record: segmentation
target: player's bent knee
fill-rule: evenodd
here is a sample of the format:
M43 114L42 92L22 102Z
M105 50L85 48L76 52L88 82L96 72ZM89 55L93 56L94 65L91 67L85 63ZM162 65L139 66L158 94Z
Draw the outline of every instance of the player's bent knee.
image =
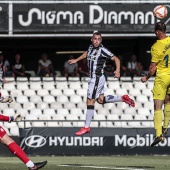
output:
M99 97L97 100L97 101L99 104L103 104L103 99L102 101Z

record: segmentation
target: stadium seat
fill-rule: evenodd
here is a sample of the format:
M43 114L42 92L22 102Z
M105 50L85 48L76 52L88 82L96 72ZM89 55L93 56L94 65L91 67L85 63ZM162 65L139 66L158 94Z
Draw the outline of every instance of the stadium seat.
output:
M41 83L41 77L30 77L29 81L32 82L37 82Z
M142 126L140 121L129 121L128 124L129 127L134 128L141 128Z
M69 113L68 109L63 108L62 110L62 108L57 110L57 115L64 115L65 116L69 114Z
M73 108L77 108L76 107L75 103L69 102L63 103L64 106L62 107L69 110Z
M55 102L55 100L54 96L48 95L47 95L43 97L43 102L50 104L50 103Z
M120 79L120 81L125 82L132 82L132 78L128 76L121 76Z
M141 82L141 77L139 76L136 77L135 75L133 78L133 81L136 81Z
M61 89L53 89L51 90L50 91L50 95L55 96L62 95L63 94Z
M122 82L121 85L122 89L131 90L129 89L134 89L133 86L132 82Z
M55 81L58 82L63 82L61 81L66 82L67 80L67 78L65 77L55 77Z
M0 90L2 96L9 96L9 92L7 90L3 89Z
M25 90L29 89L28 83L26 82L17 82L16 86L17 84L17 89L21 90Z
M117 127L121 127L121 121L118 120L120 120L119 115L113 114L111 114L107 116L107 120L110 120L106 123L107 125L107 127L111 127L116 126Z
M9 108L7 103L0 103L0 110L2 110L8 108Z
M148 108L138 108L137 111L138 114L141 115L139 114L144 115L148 115L149 116L151 114Z
M95 116L99 115L103 115L104 116L110 114L110 111L106 108L102 108L104 109L99 109L98 112L99 113Z
M153 101L149 101L144 103L142 104L144 104L144 108L146 108L150 110L154 108L154 102Z
M15 122L10 122L12 123L6 122L4 122L4 126L9 129L10 128L12 128L17 127L17 123Z
M129 89L129 95L132 96L136 96L141 95L141 90L139 89L132 88L134 89Z
M99 102L95 102L95 109L98 110L102 110L103 109L103 105L98 103Z
M26 77L17 77L16 80L17 84L18 83L22 82L29 83L28 78Z
M133 120L133 116L130 114L122 114L120 117L121 120Z
M11 90L10 94L12 94L10 95L14 97L21 96L23 95L22 91L18 89L13 89L15 90Z
M86 93L87 92L88 86L88 82L84 82L83 80L82 85L82 89L86 89ZM80 88L80 90L81 90L81 89Z
M22 108L21 104L16 102L11 102L13 103L10 103L9 107L17 111L18 109L22 109Z
M26 123L22 122L18 122L18 127L21 128L31 128L32 126L31 122L24 122Z
M139 114L141 115L137 114L135 115L134 116L134 120L140 120L142 123L143 120L147 120L147 116L145 115L143 115Z
M115 94L119 96L122 96L129 93L128 92L126 89L123 89L119 88L121 89L116 89L115 92Z
M108 88L110 89L114 89L114 90L122 88L120 86L120 83L118 81L114 82L112 82L108 81Z
M117 115L115 114L119 115L123 114L123 110L119 108L115 108L111 110L111 114Z
M37 95L32 95L34 96L30 96L30 102L32 102L36 104L40 102L42 102L42 98L41 97Z
M116 78L112 77L108 76L110 77L107 77L107 81L116 82L120 81Z
M87 89L83 88L81 89L77 89L76 92L77 95L82 96L82 97L87 96Z
M37 95L42 97L46 95L49 95L49 91L46 89L38 89L37 91Z
M76 120L76 121L71 121L71 122L69 122L69 123L71 123L71 126L76 127L77 126L77 120L79 120L78 116L77 115L66 115L66 120ZM68 123L68 122L67 123Z
M57 102L54 102L50 103L50 108L56 110L59 108L63 108L62 104Z
M35 103L31 102L27 102L23 104L23 108L29 110L36 108L35 105Z
M50 89L55 89L55 85L54 81L43 81L42 86L43 84L43 89L52 90Z
M37 90L42 89L41 83L36 81L31 81L30 84L30 89Z
M37 108L32 109L30 111L30 115L35 115L38 119L41 115L42 117L42 110Z
M127 107L129 108L125 108L124 113L124 114L128 114L135 115L137 114L136 109L137 108L134 108L130 107L131 108Z
M141 82L134 82L134 88L138 89L142 89L140 90L145 89L146 89L146 84Z
M16 102L20 103L21 104L29 102L28 97L23 95L19 96L16 97Z
M51 117L56 114L55 110L50 108L45 109L43 111L43 115L47 115Z
M62 127L63 126L63 122L61 122L61 120L65 120L65 116L60 114L61 115L56 115L58 114L54 115L53 114L52 120L57 120L60 122L48 122L48 126L51 127L56 127L54 126L58 127L58 126Z
M148 80L147 84L147 88L152 90L154 85L154 83L153 82L149 82Z
M14 83L6 83L3 85L3 89L8 90L9 91L17 89L16 88Z
M64 103L69 102L68 97L64 95L58 95L57 98L57 102L64 104Z
M82 77L82 80L80 81L84 82L88 82L89 78L90 77Z
M143 102L148 102L149 101L147 96L142 95L138 95L137 97L136 95L136 101L138 102L145 103Z
M107 103L103 105L103 107L109 109L110 110L114 110L116 107L115 103Z
M80 78L78 77L68 77L68 81L71 82L77 82L75 81L80 82Z
M26 118L24 117L28 114L28 110L26 109L19 109L15 112L18 113L20 113L22 118Z
M42 82L54 82L54 78L52 77L42 77Z
M100 127L107 127L106 121L103 121L107 119L106 118L104 115L100 114L99 114L94 116L94 120L98 120L99 126Z
M124 109L129 108L129 105L124 102L117 102L117 108L124 110Z
M78 90L76 89L81 89L81 82L79 81L75 82L69 82L69 88L71 89Z
M32 121L32 126L35 127L46 127L46 123L42 121L34 121L33 123Z
M15 110L11 108L6 108L3 110L3 114L7 116L14 116L15 112Z
M82 100L81 96L76 95L72 95L71 97L70 95L70 102L77 104L78 103L82 102Z
M86 102L81 102L83 103L79 103L77 104L77 108L83 109L81 110L87 109L87 105Z
M135 101L135 109L137 109L143 107L141 102Z
M15 84L15 78L13 77L5 77L5 79L8 83L12 83Z
M70 115L73 115L82 116L83 114L82 110L79 108L71 108L70 111Z
M64 82L60 81L62 82L57 81L56 84L56 89L67 89L68 88L68 84L67 81L62 81Z
M105 96L110 95L115 95L115 93L113 89L107 89L104 93Z
M35 96L36 95L35 90L29 89L25 89L27 90L23 90L25 91L23 92L25 96L30 97L31 96Z
M50 108L49 107L48 103L42 102L38 102L37 104L37 108L41 109L42 110L46 108Z
M13 136L19 136L19 130L18 126L16 126L11 128L10 129L10 134Z
M153 96L153 92L152 94L151 89L142 89L142 95L144 95L148 97Z
M70 96L75 95L75 90L71 89L63 89L63 94L66 96Z

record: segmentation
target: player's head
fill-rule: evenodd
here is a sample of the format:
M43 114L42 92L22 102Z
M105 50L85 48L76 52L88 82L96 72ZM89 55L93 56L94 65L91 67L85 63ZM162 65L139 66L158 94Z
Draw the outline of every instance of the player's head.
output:
M92 37L91 40L94 47L99 47L102 41L101 33L99 32L94 32Z
M159 36L161 34L165 34L166 32L166 25L162 22L157 22L155 25L155 32L156 36Z

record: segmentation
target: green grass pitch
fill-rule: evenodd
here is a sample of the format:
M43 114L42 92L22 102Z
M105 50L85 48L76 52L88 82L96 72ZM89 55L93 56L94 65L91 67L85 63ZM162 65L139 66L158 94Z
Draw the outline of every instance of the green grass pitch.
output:
M166 170L170 169L170 156L51 156L45 157L37 156L35 157L29 157L35 162L37 162L47 160L48 164L41 170L94 170L98 169L107 170ZM28 170L25 166L18 158L14 157L0 157L0 170Z

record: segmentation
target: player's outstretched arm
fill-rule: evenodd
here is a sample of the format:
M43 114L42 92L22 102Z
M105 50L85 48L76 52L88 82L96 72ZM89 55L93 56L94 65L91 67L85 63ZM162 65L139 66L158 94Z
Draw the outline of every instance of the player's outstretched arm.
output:
M68 60L68 63L71 64L75 63L87 57L87 51L85 51L81 56L76 59Z
M111 58L115 63L116 67L116 70L114 72L115 76L113 77L118 78L120 77L120 61L118 57L114 56Z

